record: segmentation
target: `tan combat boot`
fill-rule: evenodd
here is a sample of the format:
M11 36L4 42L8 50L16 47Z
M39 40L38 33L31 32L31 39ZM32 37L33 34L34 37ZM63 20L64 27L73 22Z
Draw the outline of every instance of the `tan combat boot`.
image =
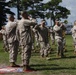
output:
M10 65L12 67L20 67L20 66L15 64L15 62L11 62Z

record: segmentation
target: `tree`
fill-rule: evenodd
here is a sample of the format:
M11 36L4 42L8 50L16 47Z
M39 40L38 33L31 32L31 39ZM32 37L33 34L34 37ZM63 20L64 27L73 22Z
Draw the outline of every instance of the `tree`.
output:
M27 10L29 14L31 14L33 18L34 17L34 18L44 18L45 16L43 11L44 11L44 9L42 9L42 7L44 5L44 3L42 3L43 0L29 0L28 3L27 0L26 1L25 0L22 2L23 3L24 8L27 8L25 10ZM28 5L26 6L26 5ZM28 7L27 7L28 6Z
M53 20L54 24L56 19L61 20L62 17L63 19L68 18L68 15L70 15L70 10L69 10L65 7L63 7L59 5L62 1L63 0L51 0L45 4L44 7L48 12L46 13L46 17L49 18L51 18Z
M65 22L63 23L68 24L68 21L66 20L63 21Z
M19 12L20 10L19 9L21 4L21 0L10 0L9 3L10 1L9 6L12 8L13 7L17 8L17 18L20 19Z
M45 9L42 9L42 6L45 4L41 2L44 0L11 0L12 4L11 3L12 7L15 7L19 10L16 12L19 12L18 15L19 16L20 14L19 15L20 12L20 11L25 10L31 15L33 15L31 16L35 18L39 17L40 18L44 18L45 16L42 11ZM19 17L18 17L18 18L19 18Z
M47 19L51 18L51 19L55 24L55 19L61 20L61 18L68 18L68 16L70 13L70 11L66 8L59 5L62 1L63 0L51 0L46 3L43 3L43 0L10 0L12 1L12 5L16 7L17 7L18 11L18 18L19 16L20 11L25 10L31 15L33 16L31 17L38 18L43 18L43 19L47 18Z
M13 14L15 13L11 12L9 8L5 6L8 6L9 2L5 2L5 0L4 1L0 1L0 28L1 30L1 26L5 25L7 21L7 19L6 21L7 17L6 14Z

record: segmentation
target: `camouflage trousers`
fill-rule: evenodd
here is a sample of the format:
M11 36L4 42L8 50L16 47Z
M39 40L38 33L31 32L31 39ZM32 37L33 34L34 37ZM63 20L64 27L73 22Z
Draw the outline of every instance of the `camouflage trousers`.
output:
M74 50L75 52L76 50L76 38L73 38Z
M52 45L56 44L55 43L55 38L52 34L50 37L51 37Z
M36 45L36 47L39 47L39 42L38 37L35 37Z
M63 56L64 55L63 46L63 39L59 39L61 38L57 39L56 38L57 46L57 54Z
M27 45L21 46L21 55L22 65L29 65L29 61L31 56L32 44Z
M8 42L5 40L3 40L3 48L4 48L7 53L9 50Z
M46 56L44 57L48 56L48 51L50 47L48 43L42 42L40 42L40 46L41 50L40 48L40 55L42 56Z
M17 60L18 50L19 44L16 40L15 42L8 44L9 48L9 62L16 62Z

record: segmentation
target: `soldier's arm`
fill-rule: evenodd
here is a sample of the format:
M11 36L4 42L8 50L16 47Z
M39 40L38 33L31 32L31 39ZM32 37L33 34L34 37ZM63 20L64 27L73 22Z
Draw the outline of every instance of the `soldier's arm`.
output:
M0 34L2 34L2 30L0 30Z
M0 34L3 34L4 35L6 31L2 29L0 30Z
M16 31L16 35L18 42L20 40L20 36L18 27L17 25Z
M50 37L50 32L51 34L50 29L47 28L48 33L48 37Z
M11 22L13 23L7 23L7 25L5 25L5 29L7 32L11 32L13 28L14 29L17 25L17 23L15 22Z
M34 29L38 31L40 31L40 27L39 26L41 25L35 25Z
M64 30L66 30L66 28L63 24L61 28Z
M61 29L61 27L58 27L54 26L53 30L56 31L60 31Z
M33 19L34 20L28 20L28 19L24 21L24 26L34 26L38 23L35 22L37 21Z
M18 25L17 24L15 21L10 27L13 29L14 28Z

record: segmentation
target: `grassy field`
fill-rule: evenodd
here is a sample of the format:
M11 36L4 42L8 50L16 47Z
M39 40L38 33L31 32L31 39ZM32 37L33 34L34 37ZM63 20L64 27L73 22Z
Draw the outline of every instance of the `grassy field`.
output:
M37 71L36 72L26 73L20 73L6 74L4 75L76 75L76 55L74 54L74 50L72 42L72 38L71 35L67 35L66 38L66 46L67 52L65 52L66 58L61 58L63 59L56 57L56 46L50 46L54 49L53 50L49 56L50 58L50 60L46 60L46 58L41 58L38 52L34 53L33 51L32 53L32 57L31 55L30 63L31 67L35 68ZM2 46L3 45L1 40L0 45L0 66L9 65L8 53L4 52ZM18 55L18 59L17 63L20 64L21 64L21 60L20 55Z

